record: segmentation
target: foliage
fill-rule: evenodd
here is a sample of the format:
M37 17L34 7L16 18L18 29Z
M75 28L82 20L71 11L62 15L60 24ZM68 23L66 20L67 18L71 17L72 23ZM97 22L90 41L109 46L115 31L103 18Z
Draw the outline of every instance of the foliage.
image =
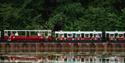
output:
M125 30L125 25L124 27L125 19L125 13L124 4L125 4L124 0L18 0L14 1L10 0L1 0L0 3L0 30L9 29L53 29L51 30L55 29L55 27L59 28L59 30L123 30L121 31ZM45 18L46 14L50 16ZM49 3L46 3L47 2Z

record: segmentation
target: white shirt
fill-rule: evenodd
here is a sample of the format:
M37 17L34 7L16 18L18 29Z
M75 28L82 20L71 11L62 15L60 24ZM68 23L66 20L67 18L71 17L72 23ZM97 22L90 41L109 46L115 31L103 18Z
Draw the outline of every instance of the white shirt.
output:
M15 33L15 36L19 36L19 34L17 33Z

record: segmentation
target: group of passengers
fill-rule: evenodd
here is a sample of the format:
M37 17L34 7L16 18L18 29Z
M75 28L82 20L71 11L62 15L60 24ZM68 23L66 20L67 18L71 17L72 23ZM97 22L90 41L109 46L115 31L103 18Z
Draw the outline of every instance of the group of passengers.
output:
M109 35L108 40L112 40L110 41L115 40L125 40L124 35L122 34L118 35Z
M60 40L101 40L101 35L98 34L94 35L87 34L85 35L76 34L76 35L69 34L65 35L63 34L61 34L57 36L57 39Z
M101 40L102 38L101 34L60 34L56 35L56 34L52 36L55 36L55 39L58 40ZM111 35L106 35L106 37L107 39L112 41L113 40L125 40L124 35L124 34L115 35L113 34L109 34ZM36 36L39 36L48 37L52 35L50 33L46 35L43 33L38 32ZM19 36L18 32L14 32L16 33L11 33L10 37L11 36ZM5 36L8 36L8 33L5 33Z

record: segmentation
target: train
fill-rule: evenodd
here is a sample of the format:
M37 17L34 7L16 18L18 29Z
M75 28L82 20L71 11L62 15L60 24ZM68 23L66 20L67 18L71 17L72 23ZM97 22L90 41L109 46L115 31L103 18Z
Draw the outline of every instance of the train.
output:
M16 41L20 42L18 41L25 42L46 42L44 41L52 42L56 41L61 42L74 42L72 41L77 42L125 42L125 31L94 31L96 30L92 31L79 31L81 30L77 31L65 31L59 30L61 31L44 30L6 30L2 31L4 32L0 31L0 41L6 41L15 42L13 41L18 42ZM3 32L3 36L2 34Z

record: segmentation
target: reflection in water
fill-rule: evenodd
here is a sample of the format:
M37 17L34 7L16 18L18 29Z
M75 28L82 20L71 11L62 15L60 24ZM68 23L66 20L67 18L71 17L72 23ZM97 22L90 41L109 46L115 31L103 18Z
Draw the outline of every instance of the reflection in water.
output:
M60 60L56 61L51 60L53 61L48 61L52 63L125 63L124 60L125 62L125 59L123 58L81 58L80 60L76 58L65 58L64 61L58 61Z
M125 63L125 57L104 57L102 58L102 57L96 57L96 56L58 56L58 57L56 57L54 56L53 58L52 56L43 57L44 58L38 59L38 61L35 60L34 63ZM29 61L32 61L28 59L28 60L25 59L19 60L19 58L17 58L17 60L9 60L9 61L14 61L14 62L17 62L18 61L19 62L27 61L28 62ZM4 62L1 62L4 63ZM21 59L21 58L20 59ZM32 60L33 61L33 60ZM31 63L32 63L32 62Z

